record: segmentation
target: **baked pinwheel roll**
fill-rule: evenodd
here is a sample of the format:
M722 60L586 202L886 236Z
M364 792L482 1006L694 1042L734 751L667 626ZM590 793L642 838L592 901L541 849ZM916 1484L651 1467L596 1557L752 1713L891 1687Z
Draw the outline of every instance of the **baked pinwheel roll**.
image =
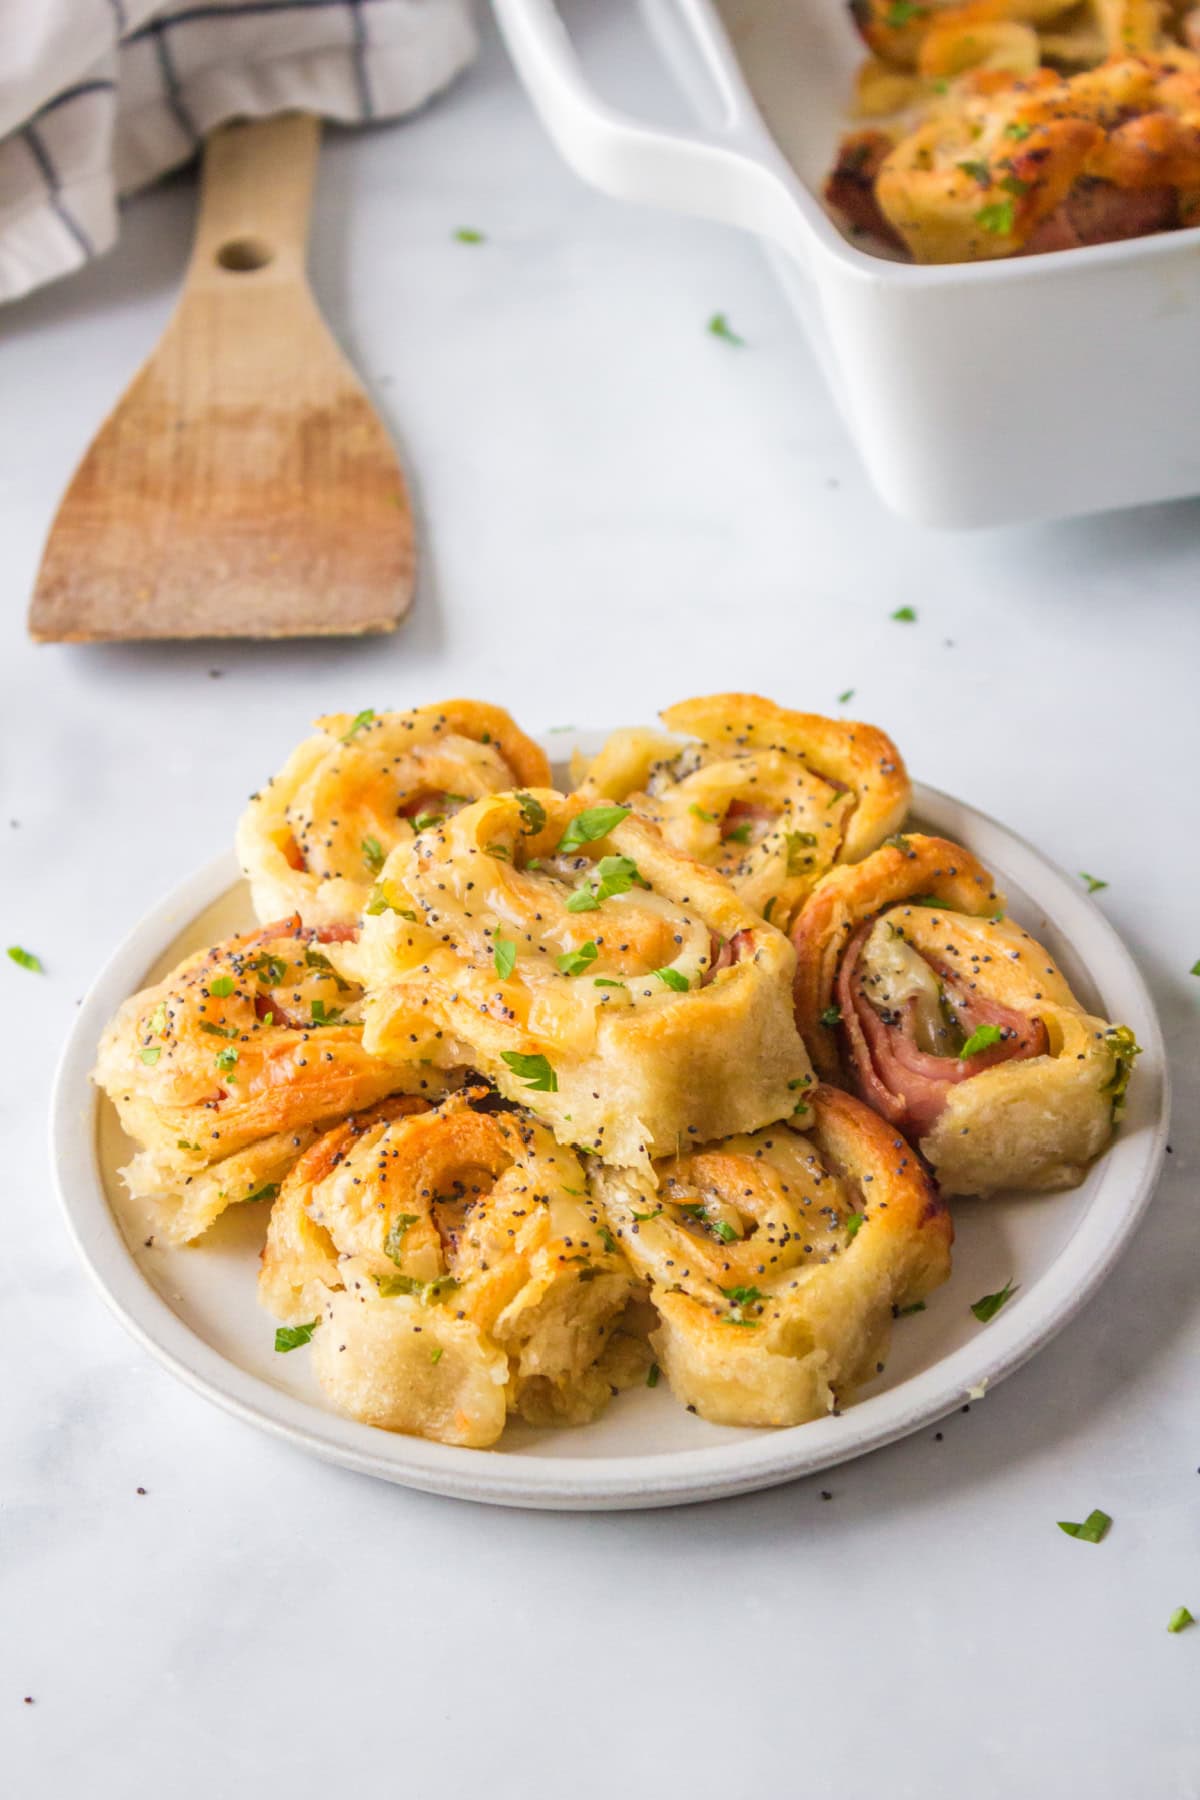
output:
M339 947L339 965L368 988L365 1043L380 1056L427 1058L440 1067L473 1066L549 1123L559 1138L612 1162L634 1163L674 1151L690 1139L757 1127L794 1110L812 1076L789 1001L794 956L787 939L757 916L720 876L677 853L653 826L619 805L586 806L582 799L539 789L483 799L396 848L368 907L359 942Z
M781 1426L798 1424L828 1412L883 1368L895 1313L920 1302L949 1275L953 1227L915 1153L900 1134L852 1097L822 1084L813 1091L810 1125L802 1132L785 1123L697 1148L655 1164L653 1179L628 1170L600 1169L593 1181L613 1233L637 1273L649 1281L660 1324L650 1340L676 1397L707 1420L730 1425Z
M658 826L672 847L723 875L748 905L785 931L796 908L822 873L837 862L858 860L902 824L912 793L903 762L893 742L873 726L789 711L755 695L723 694L679 703L660 715L675 737L640 729L617 731L586 770L578 790L590 800L622 801Z
M1008 1187L1051 1189L1075 1185L1110 1138L1138 1048L1130 1031L1087 1014L1045 949L1004 914L1005 901L989 874L965 849L943 839L912 833L896 839L853 868L835 869L820 882L794 926L797 1020L818 1071L831 1080L844 1073L864 1100L920 1147L945 1194L986 1194Z
M482 795L515 787L548 784L551 772L545 756L503 709L476 701L455 700L410 711L330 715L317 721L317 732L297 747L278 774L252 799L237 828L237 851L258 918L264 922L297 910L307 924L355 923L375 879L392 848L427 824L450 814Z
M259 1284L260 1300L273 1315L293 1325L314 1323L313 1362L322 1387L336 1408L375 1427L484 1448L498 1439L511 1412L538 1424L582 1423L597 1415L615 1390L646 1371L645 1348L617 1327L635 1288L632 1275L589 1194L580 1161L524 1111L478 1111L469 1102L485 1089L430 1109L420 1100L397 1098L340 1124L312 1145L287 1178L272 1210Z
M346 939L352 928L310 928L295 917L189 956L161 981L126 1000L103 1035L94 1078L112 1100L124 1129L142 1148L122 1176L134 1197L160 1195L167 1203L163 1229L178 1242L194 1240L232 1203L271 1196L283 1175L314 1137L316 1127L396 1091L445 1093L447 1076L401 1056L388 1061L363 1049L362 992L333 969L326 953L333 939Z

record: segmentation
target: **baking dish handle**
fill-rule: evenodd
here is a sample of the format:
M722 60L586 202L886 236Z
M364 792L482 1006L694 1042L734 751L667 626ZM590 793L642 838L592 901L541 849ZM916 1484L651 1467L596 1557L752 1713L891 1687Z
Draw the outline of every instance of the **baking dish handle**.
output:
M796 207L784 177L782 159L743 98L739 71L710 32L703 32L701 48L707 72L718 91L725 116L720 133L709 136L652 127L608 105L591 89L554 0L494 0L494 9L509 51L540 118L566 161L583 179L616 198L654 205L754 231L798 251ZM702 7L682 0L682 12L701 13Z

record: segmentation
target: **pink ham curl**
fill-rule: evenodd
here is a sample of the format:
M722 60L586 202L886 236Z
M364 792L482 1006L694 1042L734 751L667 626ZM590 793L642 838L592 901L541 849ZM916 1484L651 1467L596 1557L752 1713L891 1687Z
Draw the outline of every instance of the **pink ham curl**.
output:
M915 1037L915 1001L908 1002L898 1023L886 1023L869 1001L857 977L857 964L873 921L866 922L851 940L838 973L836 991L849 1062L860 1097L897 1128L919 1139L935 1126L955 1085L1001 1063L1046 1054L1048 1038L1042 1023L968 988L956 973L926 958L952 1002L967 1037L982 1025L996 1026L1004 1035L1000 1041L966 1059L921 1051Z

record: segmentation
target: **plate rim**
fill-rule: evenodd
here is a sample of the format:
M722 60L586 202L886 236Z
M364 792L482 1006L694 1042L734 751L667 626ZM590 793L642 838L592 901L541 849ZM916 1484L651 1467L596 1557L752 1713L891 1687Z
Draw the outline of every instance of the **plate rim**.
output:
M380 1431L295 1397L224 1357L178 1316L139 1268L107 1199L97 1153L99 1094L89 1079L99 1035L108 1019L176 935L242 877L231 848L189 875L140 918L107 958L77 1011L56 1072L50 1111L50 1147L55 1186L70 1237L94 1285L124 1327L172 1374L223 1410L313 1455L403 1486L458 1499L520 1507L591 1511L695 1503L771 1487L868 1454L950 1414L981 1384L990 1388L1017 1370L1075 1317L1115 1266L1148 1205L1164 1160L1170 1093L1161 1025L1144 977L1114 926L1058 866L1008 826L940 790L914 781L912 813L967 847L977 830L992 838L997 867L1020 882L1047 920L1065 935L1097 988L1121 987L1128 995L1118 1016L1133 1025L1142 1049L1135 1091L1141 1122L1136 1133L1119 1134L1102 1161L1103 1182L1066 1244L1025 1295L990 1323L988 1330L902 1383L826 1418L696 1449L579 1459L465 1449ZM553 758L595 738L592 732L556 732L544 746Z

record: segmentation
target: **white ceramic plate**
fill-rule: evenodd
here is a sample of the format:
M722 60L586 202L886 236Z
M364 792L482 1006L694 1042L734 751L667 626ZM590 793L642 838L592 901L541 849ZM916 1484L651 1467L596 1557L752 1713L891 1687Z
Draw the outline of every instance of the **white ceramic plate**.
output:
M697 1501L766 1487L837 1464L913 1432L963 1404L971 1390L1004 1379L1035 1353L1095 1291L1128 1240L1152 1192L1166 1142L1167 1086L1161 1035L1150 997L1132 959L1101 913L1073 882L1012 833L963 803L917 786L913 814L921 824L967 845L999 876L1015 916L1048 945L1082 1001L1104 1017L1131 1025L1142 1047L1123 1124L1113 1146L1073 1193L957 1203L954 1273L921 1314L898 1322L886 1371L842 1415L775 1432L714 1426L686 1413L663 1385L620 1395L600 1420L583 1428L539 1431L514 1422L497 1451L467 1450L394 1435L342 1418L326 1407L303 1352L276 1355L273 1323L255 1302L257 1254L266 1224L263 1206L232 1208L198 1246L181 1249L146 1243L154 1223L128 1199L114 1171L130 1154L113 1111L88 1080L100 1032L121 1000L191 951L254 922L232 853L224 855L188 879L140 922L110 960L80 1008L58 1075L52 1118L53 1152L61 1198L80 1254L105 1298L129 1330L174 1373L217 1405L319 1456L402 1485L492 1503L560 1509L628 1508ZM1013 1279L1020 1290L990 1324L977 1324L969 1303ZM590 734L583 740L557 736L548 747L553 756L599 744Z

